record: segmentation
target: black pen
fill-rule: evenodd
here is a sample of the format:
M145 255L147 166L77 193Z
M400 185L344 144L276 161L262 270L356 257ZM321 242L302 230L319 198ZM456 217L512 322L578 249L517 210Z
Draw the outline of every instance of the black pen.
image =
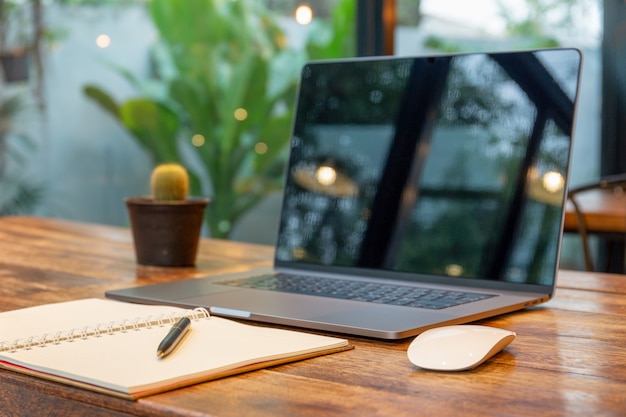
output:
M163 358L172 352L175 348L182 340L187 332L189 331L191 323L190 319L186 317L182 317L177 323L176 322L165 337L161 342L158 347L157 351L157 355L159 358Z

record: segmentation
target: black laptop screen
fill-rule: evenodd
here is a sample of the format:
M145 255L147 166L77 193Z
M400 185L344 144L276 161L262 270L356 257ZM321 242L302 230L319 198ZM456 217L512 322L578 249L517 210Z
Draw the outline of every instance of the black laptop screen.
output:
M581 57L577 50L561 50L407 58L379 58L307 63L303 70L295 118L276 255L277 264L295 263L315 266L350 267L432 275L552 285L557 264Z

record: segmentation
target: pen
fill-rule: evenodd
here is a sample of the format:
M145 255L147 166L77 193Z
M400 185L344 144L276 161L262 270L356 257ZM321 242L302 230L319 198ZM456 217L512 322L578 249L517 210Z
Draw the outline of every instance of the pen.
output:
M177 323L176 322L165 337L161 342L158 347L157 351L157 355L159 358L163 358L172 352L175 348L182 340L187 332L189 331L191 323L190 319L186 317L182 317Z

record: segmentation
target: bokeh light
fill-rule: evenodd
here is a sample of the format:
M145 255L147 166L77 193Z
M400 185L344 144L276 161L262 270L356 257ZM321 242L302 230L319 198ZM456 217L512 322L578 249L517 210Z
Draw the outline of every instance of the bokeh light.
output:
M301 4L296 8L295 15L296 22L301 25L306 25L310 24L313 18L313 12L310 6L306 4Z
M110 46L111 42L111 40L109 36L105 34L100 34L96 39L96 45L101 48L106 48Z
M239 108L235 110L234 115L235 119L239 121L243 121L243 120L247 119L248 113L244 108Z

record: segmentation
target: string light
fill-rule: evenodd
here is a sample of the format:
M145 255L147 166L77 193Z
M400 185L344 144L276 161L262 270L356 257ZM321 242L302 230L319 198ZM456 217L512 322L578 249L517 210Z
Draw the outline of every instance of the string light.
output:
M560 192L564 188L565 180L561 174L557 172L551 171L545 174L542 178L543 185L546 190L552 193Z
M301 25L306 25L310 24L313 18L313 12L310 6L306 4L301 4L296 8L295 15L295 21Z
M268 149L268 145L263 142L259 142L255 145L254 149L257 154L262 155L266 153Z
M96 39L96 45L101 48L106 48L110 46L111 42L111 40L109 36L105 34L100 34Z
M316 179L321 185L328 186L332 185L336 182L337 174L334 168L327 166L322 166L317 169L315 175Z
M200 147L204 145L206 141L204 136L200 134L196 134L192 136L191 141L192 145L197 146L195 147Z
M243 120L247 119L248 113L244 108L239 108L235 110L234 115L235 119L239 121L243 121Z

